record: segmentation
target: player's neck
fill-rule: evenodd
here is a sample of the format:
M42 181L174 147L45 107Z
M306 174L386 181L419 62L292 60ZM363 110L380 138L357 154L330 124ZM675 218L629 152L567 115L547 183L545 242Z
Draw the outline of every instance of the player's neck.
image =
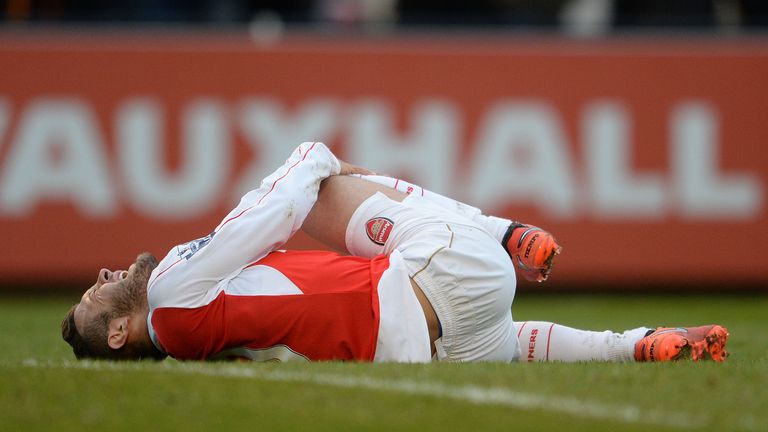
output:
M148 312L148 308L145 306L135 311L130 315L129 324L130 331L129 334L129 341L130 343L143 346L147 344L152 345L152 343L149 334L147 322Z

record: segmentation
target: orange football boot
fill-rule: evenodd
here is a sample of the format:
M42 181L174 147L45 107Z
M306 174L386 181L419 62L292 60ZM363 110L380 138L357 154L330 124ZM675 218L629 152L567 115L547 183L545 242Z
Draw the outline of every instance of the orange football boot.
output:
M562 249L557 243L552 235L546 231L534 226L513 222L509 227L502 241L503 246L510 256L515 266L527 280L541 282L547 279L551 271L554 257L560 253Z
M713 360L720 363L728 357L725 348L729 333L724 327L717 325L707 325L698 327L682 328L664 328L660 327L648 334L635 344L635 361L672 361L690 359L694 361L705 360Z

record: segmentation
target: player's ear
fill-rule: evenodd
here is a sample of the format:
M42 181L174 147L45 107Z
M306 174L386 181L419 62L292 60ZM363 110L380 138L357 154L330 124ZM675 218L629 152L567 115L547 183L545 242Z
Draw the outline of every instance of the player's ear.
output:
M124 346L128 338L128 316L123 316L111 320L108 325L108 346L113 349L118 349Z

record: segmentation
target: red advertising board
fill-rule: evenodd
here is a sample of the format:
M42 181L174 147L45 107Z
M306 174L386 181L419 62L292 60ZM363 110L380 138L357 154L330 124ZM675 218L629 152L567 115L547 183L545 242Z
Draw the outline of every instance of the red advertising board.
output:
M320 39L296 36L277 41L256 41L232 36L175 34L174 35L96 34L0 35L0 281L87 280L101 267L123 268L142 250L162 256L172 245L208 234L242 193L255 186L302 141L324 141L346 160L403 178L503 216L541 225L554 233L565 248L552 279L559 284L721 284L725 290L744 284L763 286L768 279L766 195L768 172L768 43L763 40L622 40L597 42L469 37L442 39L430 37L366 40ZM318 247L302 237L292 247Z

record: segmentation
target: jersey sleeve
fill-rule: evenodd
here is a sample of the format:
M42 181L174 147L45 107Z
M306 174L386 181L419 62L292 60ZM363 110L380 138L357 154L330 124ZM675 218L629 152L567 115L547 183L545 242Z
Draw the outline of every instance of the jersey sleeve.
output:
M164 271L172 269L174 284L197 285L195 281L209 281L203 285L211 287L210 282L220 280L235 271L265 256L285 243L301 226L317 199L320 183L324 178L340 173L340 162L322 142L306 142L297 147L284 164L263 180L260 186L244 195L238 206L227 215L209 236L175 247L161 265L167 263L166 269L159 268L150 283L150 287L160 278L165 278Z
M340 170L340 162L323 143L315 142L302 143L290 156L285 164L263 180L259 188L249 192L243 196L238 206L225 217L215 230L209 244L189 260L202 272L223 275L246 265L265 256L285 243L301 226L317 199L320 182L331 175L338 174Z

